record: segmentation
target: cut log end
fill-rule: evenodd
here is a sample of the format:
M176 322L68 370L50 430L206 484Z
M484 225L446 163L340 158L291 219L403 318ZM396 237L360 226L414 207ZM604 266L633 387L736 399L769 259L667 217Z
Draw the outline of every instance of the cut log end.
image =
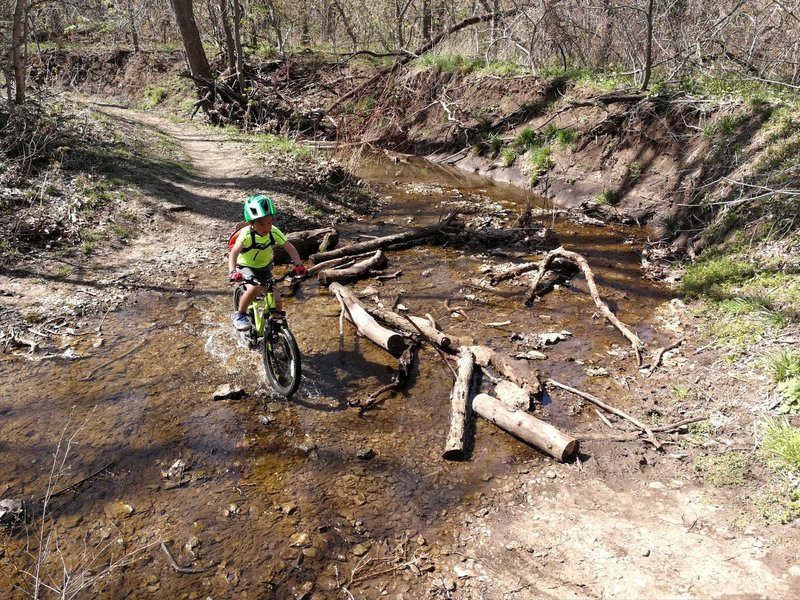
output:
M578 455L580 447L580 442L576 439L571 440L573 441L568 442L562 451L561 456L558 460L562 462L568 462L574 459Z
M446 460L457 461L463 461L465 457L465 451L461 448L454 448L450 449L446 449L441 456Z

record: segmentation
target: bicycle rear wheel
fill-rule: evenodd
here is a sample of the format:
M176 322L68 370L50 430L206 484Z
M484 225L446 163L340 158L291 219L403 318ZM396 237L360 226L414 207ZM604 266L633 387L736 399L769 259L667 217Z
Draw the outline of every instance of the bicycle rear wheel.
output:
M294 337L288 329L284 327L278 330L274 335L265 337L262 342L262 353L266 374L273 388L281 395L289 397L295 393L299 386L301 374L301 367L300 352Z

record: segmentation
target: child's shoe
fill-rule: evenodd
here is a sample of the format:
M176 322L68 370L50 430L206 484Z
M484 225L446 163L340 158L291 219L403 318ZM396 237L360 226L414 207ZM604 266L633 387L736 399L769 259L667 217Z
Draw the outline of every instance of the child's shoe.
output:
M232 321L236 329L240 331L246 331L250 329L251 325L250 321L245 313L237 311L233 314Z

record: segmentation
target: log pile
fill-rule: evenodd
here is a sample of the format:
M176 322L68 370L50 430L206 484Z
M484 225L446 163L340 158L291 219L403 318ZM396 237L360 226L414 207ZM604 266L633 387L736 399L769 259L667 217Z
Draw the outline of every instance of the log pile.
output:
M316 264L309 269L308 276L316 276L320 284L328 287L341 305L340 334L344 335L344 320L351 322L360 334L399 359L398 370L391 383L370 394L366 402L357 404L362 412L374 407L386 392L396 390L407 383L416 347L425 342L438 353L452 374L454 382L450 396L450 421L442 455L446 460L463 460L468 456L470 423L474 413L561 462L575 459L579 450L579 439L591 439L591 435L566 434L531 414L544 389L539 371L531 370L527 361L517 359L482 345L461 345L439 329L430 315L416 316L362 303L355 294L341 283L369 276L377 277L388 262L383 250L434 239L445 239L459 228L453 212L437 225L331 249L339 241L335 231L318 230L303 237L308 243L298 241ZM641 363L641 351L645 346L633 332L621 323L601 299L590 268L582 256L559 247L547 252L541 262L524 264L492 277L492 285L531 271L536 270L527 299L528 304L542 291L542 281L556 268L563 277L582 272L586 278L592 298L602 313L629 340ZM547 384L576 394L609 412L633 423L656 448L661 447L652 430L638 420L595 397L548 378ZM480 392L481 381L492 383L491 393ZM660 357L656 357L651 369L656 369ZM313 252L315 245L321 251Z

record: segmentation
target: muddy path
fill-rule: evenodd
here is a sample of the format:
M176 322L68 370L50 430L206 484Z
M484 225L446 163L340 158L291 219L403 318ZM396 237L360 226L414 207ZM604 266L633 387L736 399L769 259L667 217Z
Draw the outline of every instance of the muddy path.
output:
M348 329L339 337L339 306L326 290L308 282L286 303L290 321L304 357L304 382L291 402L271 397L258 356L245 348L230 325L223 243L239 214L242 193L261 188L287 204L302 201L239 148L206 129L104 106L106 114L155 127L180 141L196 173L183 182L153 181L148 190L153 203L167 207L150 232L67 282L15 278L2 284L21 300L23 287L33 298L125 294L121 309L80 321L50 357L2 355L0 374L3 384L0 484L4 497L26 498L35 514L51 484L44 531L18 526L3 547L1 589L18 598L32 588L37 559L42 580L86 585L85 597L356 598L469 598L794 597L800 581L796 560L797 532L741 523L729 497L699 485L686 452L674 441L659 453L639 442L586 442L578 462L560 465L486 423L476 422L468 461L450 464L439 458L447 428L449 372L431 350L422 350L409 387L363 414L348 405L389 383L396 361ZM667 399L674 382L691 382L734 394L738 383L727 380L707 353L695 354L691 317L660 288L639 280L637 249L631 231L558 223L562 243L589 256L618 315L655 348L682 333L688 342L652 379L642 379L622 337L594 314L584 285L578 279L531 310L521 304L524 287L482 288L482 267L507 263L508 255L472 249L416 247L391 255L404 276L381 284L361 282L387 304L398 297L416 313L431 312L448 333L511 352L518 347L511 334L570 330L571 336L549 349L543 371L643 414L656 407L667 421L720 408L719 404L676 406ZM364 165L363 177L375 182L388 204L374 220L342 226L343 235L380 234L433 221L448 205L483 200L509 219L530 200L522 192L448 169L411 162ZM602 431L603 424L574 398L553 394L538 413L566 430ZM213 391L221 384L239 385L248 393L242 400L213 401ZM445 299L466 306L463 315L445 309ZM92 587L88 576L104 574L111 564L114 570ZM599 377L588 367L607 368L611 375ZM513 329L485 325L510 319ZM53 453L64 467L52 474Z

